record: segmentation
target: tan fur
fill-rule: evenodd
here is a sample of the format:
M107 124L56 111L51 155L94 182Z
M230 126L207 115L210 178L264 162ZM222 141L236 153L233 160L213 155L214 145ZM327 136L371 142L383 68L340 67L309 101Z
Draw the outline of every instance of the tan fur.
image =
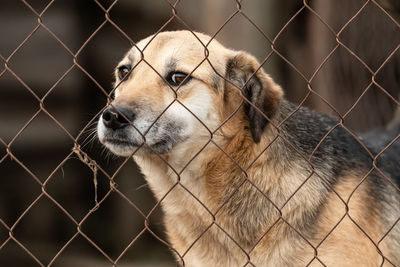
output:
M326 265L349 266L379 266L382 260L373 242L377 242L383 234L379 222L378 214L367 215L367 209L373 209L376 204L372 196L367 195L368 190L365 182L350 196L359 183L363 174L355 172L347 174L349 176L341 180L345 181L338 184L335 189L339 196L334 193L331 193L321 215L321 219L319 223L319 243L333 229L338 222L342 219L340 223L329 235L321 245L318 251L318 256ZM349 199L347 215L345 204ZM341 258L336 256L341 254Z
M334 189L348 205L349 213L345 216L345 206L333 191L328 190L306 159L288 160L297 151L289 149L284 136L280 135L278 112L283 93L281 88L260 68L254 75L258 82L254 85L269 89L260 92L258 101L266 101L261 110L270 124L263 133L259 142L255 142L250 129L250 123L245 108L249 101L244 100L241 79L233 79L228 83L227 62L240 71L231 74L248 79L259 67L257 61L247 53L233 51L224 47L214 40L207 46L212 69L208 61L204 61L204 47L191 32L183 31L161 33L154 38L150 37L138 43L138 48L143 49L144 62L137 48L132 49L120 64L131 62L135 67L131 76L117 87L114 104L129 107L134 111L146 108L162 121L170 119L174 114L171 110L179 110L192 124L192 136L179 143L166 153L159 155L138 151L133 157L140 167L157 199L161 201L164 212L167 235L179 262L188 266L243 266L249 263L257 266L321 266L318 259L328 266L379 266L382 259L373 243L378 241L385 232L377 204L373 196L368 194L371 184L366 181L350 196L363 175L359 169L341 176ZM161 77L171 55L177 59L174 63L177 70L192 74L193 80L177 89L170 87ZM307 228L306 223L316 217L312 233ZM384 241L379 248L386 255L391 255ZM210 37L196 33L205 46ZM324 175L334 175L328 161ZM350 217L364 230L366 235L353 223ZM326 236L344 215L343 219L330 234ZM392 254L391 259L399 265L399 260ZM317 259L315 259L313 246L317 248ZM367 213L368 209L374 209L375 213ZM374 241L369 240L366 234Z

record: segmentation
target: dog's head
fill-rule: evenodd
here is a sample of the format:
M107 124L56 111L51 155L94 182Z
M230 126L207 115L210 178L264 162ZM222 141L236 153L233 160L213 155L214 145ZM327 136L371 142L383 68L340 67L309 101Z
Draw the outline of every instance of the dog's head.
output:
M223 132L223 127L230 125L230 131L246 131L255 143L259 142L269 119L274 113L282 96L282 90L264 72L253 57L244 52L239 52L228 49L209 37L199 33L194 34L188 31L178 31L174 32L164 32L141 41L127 53L116 69L115 98L99 119L98 128L98 136L101 142L115 154L128 157L140 146L143 153L165 153L182 144L198 143L202 139L209 140L211 134L217 129ZM228 118L228 122L223 122Z

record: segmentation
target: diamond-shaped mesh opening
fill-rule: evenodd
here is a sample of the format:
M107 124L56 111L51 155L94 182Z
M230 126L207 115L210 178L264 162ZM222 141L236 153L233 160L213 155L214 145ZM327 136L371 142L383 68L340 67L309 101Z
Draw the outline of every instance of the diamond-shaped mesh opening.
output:
M61 211L59 209L54 203L45 197L42 197L35 203L33 207L29 209L15 227L12 232L14 237L38 258L41 262L46 263L50 262L51 260L64 245L76 232L76 228L73 222ZM58 242L50 246L50 240L56 237Z
M89 34L93 34L91 40L80 47L79 54L77 58L78 63L86 70L89 69L91 70L89 74L107 91L111 91L111 85L110 80L113 76L113 69L109 69L105 67L106 63L111 61L118 62L124 56L115 51L115 47L119 47L121 49L127 50L132 46L110 23L106 23L100 28L95 28ZM101 57L94 56L103 51L111 51ZM103 76L105 72L108 76Z
M13 56L8 63L9 68L29 86L38 96L42 97L47 91L71 66L71 56L45 29L39 28L33 35ZM57 60L53 60L51 59L57 58ZM46 80L42 78L46 76ZM40 49L43 47L47 49Z
M351 22L354 15L356 15L359 10L363 8L364 5L371 1L356 0L351 2L343 0L337 1L335 3L345 5L346 9L343 9L341 16L337 16L337 14L329 11L329 8L332 3L329 3L329 7L324 5L325 4L323 0L312 1L312 2L308 3L310 7L312 12L316 12L319 16L319 20L332 29L336 33L340 31L342 27L344 27L347 23ZM334 18L338 18L335 21Z
M372 106L376 106L376 111L377 113L374 121L373 122L376 126L376 128L382 128L386 126L392 119L396 109L396 105L394 105L392 99L376 85L371 85L364 94L360 91L360 95L356 97L359 98L363 94L360 100L348 114L345 121L345 125L353 125L357 124L362 125L366 125L371 123L371 118L365 117L360 117L356 115L367 108ZM378 103L387 103L383 106L378 105ZM354 104L353 102L351 107L349 105L349 110Z
M130 159L118 173L114 180L120 193L130 201L136 205L146 215L154 206L156 202L152 194L148 190L148 186L145 181L139 170L137 165ZM111 169L115 168L111 164L108 164L109 168ZM115 169L119 167L119 164L116 164Z
M0 95L0 118L2 125L0 129L0 136L4 142L10 142L38 110L39 104L33 95L21 84L20 84L10 72L6 71L0 78L0 85L2 88Z
M100 208L95 211L82 225L82 231L108 254L113 258L117 258L120 253L127 247L132 239L139 234L144 227L143 222L143 217L127 202L117 194L113 193L102 203ZM115 225L115 221L123 221L125 225L120 225L120 227L110 227L110 225ZM99 231L103 233L101 236L98 235ZM122 226L125 231L120 231ZM118 209L112 209L112 207L118 207Z
M99 199L108 191L108 179L100 172L94 174L92 170L84 165L75 155L72 155L69 160L62 165L50 178L47 182L46 187L46 192L76 220L80 220L84 218L88 211L96 205L95 201L96 191ZM94 187L95 178L97 182L97 191ZM67 177L76 177L76 179L70 179Z
M202 266L297 266L364 265L373 262L381 266L399 266L398 243L400 236L400 193L398 156L400 152L399 99L400 7L395 0L281 1L189 1L183 0L154 2L119 0L69 1L64 0L6 2L0 12L0 33L5 39L0 45L0 182L0 266L190 266L194 264ZM105 109L118 109L113 99L116 87L120 92L132 90L123 100L136 110L143 104L149 106L148 113L154 112L149 127L138 134L142 148L132 151L132 157L118 158L100 146L96 136L98 123L108 123L101 115ZM168 40L153 48L161 31L177 29L191 30L189 40L173 48L179 62L186 61L181 49L194 40L191 50L200 50L201 57L193 58L188 72L199 86L188 92L197 96L190 98L184 84L174 89L162 62L163 54L154 57ZM189 135L177 140L180 153L158 151L150 144L153 132L176 111L186 127L197 127L198 140ZM114 68L129 48L152 33L156 35L140 54L140 62L129 75L135 76L134 82L113 83ZM218 60L223 51L212 51L214 39L235 50L248 51L258 59L257 63L233 64L232 54ZM256 89L268 85L266 96L270 97L276 87L262 72L269 74L285 90L285 97L296 104L282 100L273 114L265 111L275 105L274 98L263 104ZM266 119L268 124L257 142L257 123ZM212 42L197 43L202 38L195 30L212 36ZM196 94L209 86L211 98ZM304 108L306 106L331 115L332 119ZM181 127L169 126L168 132L179 132ZM146 98L147 89L159 108ZM159 90L152 90L141 85L144 81ZM143 153L154 153L150 159L143 160ZM206 68L212 79L202 79Z
M271 52L271 43L254 27L252 25L250 21L239 13L235 14L234 10L223 17L223 21L220 23L215 23L213 27L209 27L212 34L219 32L214 38L222 43L222 44L227 45L229 38L232 34L236 34L239 38L236 39L235 42L229 42L229 47L234 49L239 50L245 46L252 51L254 55L261 59L268 57ZM215 25L220 25L225 22L227 22L225 26L221 29ZM248 41L250 37L253 41L249 42Z
M177 5L177 12L180 17L186 22L191 22L201 27L214 27L214 32L221 27L218 27L223 24L231 15L237 11L236 5L237 5L235 1L223 1L225 0L216 2L212 1L193 3L182 1ZM201 13L205 12L210 15L210 19L206 21L202 19ZM228 31L231 31L232 24L237 26L240 24L233 22L229 22L228 26ZM223 41L220 36L219 40ZM227 30L225 26L223 30Z
M70 1L62 0L56 0L51 5L46 11L42 17L44 23L48 29L52 31L71 51L76 52L80 47L90 36L105 20L103 12L94 1L78 1L71 3ZM91 14L90 19L85 14L85 10L90 10ZM63 14L59 14L60 9L63 10ZM80 27L83 23L86 27Z
M13 142L10 147L16 157L21 161L33 172L40 177L42 181L46 178L69 153L72 141L62 128L61 128L50 118L41 111L31 122L18 136ZM43 150L52 151L51 154L42 154ZM30 144L29 148L24 144ZM27 148L29 153L25 152ZM65 124L67 128L69 124Z
M136 41L155 33L167 21L171 18L171 14L170 5L165 1L159 1L155 2L150 6L139 1L125 1L118 1L109 12L111 20L125 33ZM173 20L167 25L168 29L174 29L181 28L176 20ZM140 23L127 24L124 22L130 20L133 18L137 19ZM151 12L155 16L146 16L146 12ZM105 9L111 4L103 4ZM118 57L122 57L120 53Z
M344 30L341 34L340 37L343 43L357 55L357 56L374 70L378 68L389 56L392 51L397 47L400 40L400 30L393 22L393 21L386 16L382 16L382 11L374 4L370 2L361 12ZM379 22L379 31L387 38L381 39L370 38L374 33ZM350 36L360 28L365 29L365 32L356 40ZM372 51L380 51L375 56L374 60L369 59L369 54Z
M8 57L23 41L32 31L36 27L37 23L35 15L20 1L6 1L7 7L1 10L1 19L0 33L4 36L10 36L3 39L0 45L0 54L5 57ZM11 36L9 33L10 28L17 29Z
M93 82L90 78L77 67L73 67L55 83L52 86L48 92L43 102L43 105L47 112L65 128L65 130L75 137L83 137L78 139L82 145L86 142L85 139L88 135L92 133L95 128L95 115L104 108L104 103L100 102L102 100L107 101L104 93L97 84ZM104 83L102 87L108 91L111 86L106 83ZM92 98L99 101L92 101L86 103L85 98ZM93 63L83 63L82 65L85 67L91 66ZM76 107L72 110L68 107L74 106Z
M23 212L40 194L41 192L40 184L20 165L15 161L7 158L1 163L0 169L3 178L0 182L1 186L6 194L2 194L2 197L0 213L0 219L4 221L9 226L13 225ZM5 203L13 203L13 205L8 205Z
M4 246L2 248L0 255L0 261L6 266L40 266L40 263L39 263L31 256L20 246L18 244L11 240Z

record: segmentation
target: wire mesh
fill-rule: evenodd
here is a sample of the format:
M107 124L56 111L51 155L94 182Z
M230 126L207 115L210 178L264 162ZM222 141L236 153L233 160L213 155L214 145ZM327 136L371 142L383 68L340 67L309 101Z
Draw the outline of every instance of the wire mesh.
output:
M378 171L386 183L391 183L399 193L400 190L378 165L381 155L386 151L400 138L400 133L375 156L358 136L344 123L373 85L399 108L400 102L378 82L377 76L389 61L395 57L400 47L400 43L395 44L394 48L380 65L374 68L368 64L347 44L342 41L342 35L367 7L372 5L381 11L381 16L389 20L400 30L400 23L380 2L373 0L366 0L338 30L332 28L307 0L298 3L299 7L287 21L275 36L270 36L248 15L244 7L247 1L233 0L234 10L226 20L216 28L209 42L204 44L184 18L181 17L179 7L184 0L172 2L165 0L165 8L171 12L170 17L155 32L154 39L174 21L179 23L183 29L189 30L204 48L205 57L192 72L193 73L203 62L207 62L212 66L209 56L208 47L213 39L217 39L221 31L237 17L246 20L250 28L256 31L268 44L270 50L260 64L259 69L273 57L277 57L285 63L288 68L299 76L306 85L307 91L296 110L279 125L272 125L277 129L290 119L311 96L315 97L327 106L339 119L338 123L326 133L310 155L306 156L288 139L283 136L279 136L287 146L300 156L312 171L309 175L282 205L277 205L249 178L247 173L267 147L247 166L242 166L212 138L223 125L214 130L209 129L199 118L176 97L156 119L149 128L149 130L174 102L179 103L206 128L210 135L208 142L189 160L182 169L175 169L163 157L159 157L178 178L175 184L148 211L144 211L139 204L135 204L121 187L114 180L131 160L128 156L116 169L111 172L81 148L87 144L86 135L112 100L113 91L106 90L80 61L79 57L93 39L106 27L111 27L126 39L129 44L141 51L142 57L140 63L146 64L164 80L163 75L157 72L142 54L146 48L141 50L133 39L120 27L110 13L119 1L115 0L108 5L100 1L93 1L104 15L104 19L83 43L76 50L72 49L46 24L45 15L58 0L52 0L38 11L27 0L21 0L23 4L38 21L35 26L8 56L0 55L3 66L0 76L10 75L31 97L36 106L29 119L9 141L0 137L0 144L5 152L1 155L0 164L9 164L9 159L25 171L40 190L32 200L27 199L28 204L14 221L0 218L0 225L9 235L0 240L0 253L12 243L22 249L22 253L29 256L33 261L32 266L55 266L61 255L79 239L85 239L97 253L98 257L106 260L110 266L119 266L126 253L134 247L136 242L146 234L150 234L163 245L173 251L177 256L179 264L186 265L185 257L193 248L202 236L213 227L220 229L238 248L248 259L242 266L255 266L250 255L268 233L279 223L286 224L309 246L314 250L314 256L306 265L318 262L325 267L325 263L318 257L318 249L345 218L350 219L369 240L381 256L381 266L388 263L393 264L381 251L380 243L386 237L399 221L400 216L380 240L375 240L354 220L349 212L349 203L353 195L373 171ZM313 166L312 159L318 149L333 131L338 127L342 128L358 142L370 156L374 165L361 179L348 198L343 198ZM311 243L304 234L293 226L283 215L282 211L293 197L314 175L325 183L345 207L343 215L318 244ZM211 144L215 146L239 168L245 178L233 191L220 207L213 211L208 207L179 180L186 168ZM279 214L277 219L249 250L244 248L216 219L223 207L238 191L245 183L249 183L273 205ZM164 237L151 226L150 219L157 211L168 196L175 188L180 188L191 196L210 215L212 221L183 253L179 253ZM34 90L14 69L11 64L14 58L38 34L39 30L46 31L68 55L72 63L42 95ZM84 125L79 130L76 136L49 109L52 94L70 73L77 70L94 84L108 103ZM287 28L304 12L310 13L312 17L322 23L331 36L335 40L335 44L310 75L306 74L291 61L276 45ZM320 72L338 49L343 49L368 72L369 82L355 101L345 113L340 111L324 96L314 88L313 83ZM14 145L37 118L43 115L55 123L64 136L68 139L69 151L44 179L31 170L30 164L23 161L14 150ZM75 227L67 239L48 260L40 257L30 245L23 242L15 233L20 224L45 198ZM92 237L88 236L85 226L90 218L114 196L118 196L144 223L116 256L110 254ZM50 187L56 173L62 171L66 164L73 159L77 159L88 168L94 183L95 204L79 219L54 197ZM105 176L108 185L102 194L97 194L98 176ZM224 76L214 69L217 75L230 83ZM244 97L243 102L254 105ZM137 150L144 146L151 148L144 142ZM236 110L223 124L235 115ZM146 133L141 133L144 140ZM115 66L107 66L110 70Z

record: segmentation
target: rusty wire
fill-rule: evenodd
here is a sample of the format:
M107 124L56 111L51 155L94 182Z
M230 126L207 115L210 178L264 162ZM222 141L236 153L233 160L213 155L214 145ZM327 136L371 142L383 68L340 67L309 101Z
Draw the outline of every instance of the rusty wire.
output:
M153 208L146 214L122 192L115 186L114 179L130 159L126 158L116 171L111 175L105 170L93 159L81 149L80 139L91 125L95 122L106 107L99 111L79 132L78 136L73 136L47 109L44 101L57 85L61 83L72 70L77 68L89 78L102 92L110 106L112 93L103 88L97 80L79 63L78 56L81 52L100 30L106 25L110 25L122 35L134 47L142 54L139 62L146 64L163 79L165 78L145 60L143 52L146 48L140 50L130 36L121 29L110 16L110 12L119 0L114 0L106 9L99 1L93 0L104 13L104 20L92 33L75 53L51 30L47 27L42 18L56 0L51 0L39 14L26 0L21 1L37 18L37 25L7 58L0 55L4 68L0 73L0 77L8 71L36 100L39 107L24 126L17 132L10 142L5 142L0 136L0 145L5 147L6 153L0 160L0 165L7 158L11 159L24 169L41 188L41 192L21 214L13 224L9 225L0 218L0 225L8 231L9 236L0 246L0 251L10 242L14 242L20 247L40 266L52 266L65 249L79 236L85 239L113 266L117 266L120 260L139 238L147 232L176 253L180 259L180 264L185 266L185 256L202 236L213 226L219 228L247 256L247 261L244 266L256 266L251 261L250 253L254 250L266 234L279 222L286 224L314 250L314 257L306 266L317 260L322 266L326 266L318 257L318 248L347 216L363 233L376 248L382 258L381 267L386 261L391 263L380 250L379 245L400 220L399 217L380 240L374 241L349 214L349 202L359 186L364 182L373 171L377 171L400 192L400 190L377 165L378 158L395 142L399 139L399 135L381 151L375 157L356 135L344 125L345 118L352 112L371 86L375 85L396 104L400 106L399 102L384 89L376 80L376 76L400 48L400 44L393 50L379 68L374 71L353 51L341 41L341 34L359 15L369 4L376 5L382 12L382 16L386 16L400 29L399 23L383 8L374 0L367 0L342 27L339 31L333 30L316 11L312 8L307 0L303 0L303 4L290 18L276 35L272 38L265 33L242 9L242 0L232 0L236 5L236 9L217 29L208 43L204 44L189 25L180 17L177 8L182 0L177 0L173 3L165 0L171 10L171 16L156 32L153 39L174 20L179 21L185 29L191 31L204 48L204 59L193 69L192 74L203 62L207 61L217 74L227 82L235 86L215 69L209 59L208 47L211 42L233 18L240 16L249 22L265 40L269 43L272 50L261 62L258 68L253 75L269 60L272 55L276 55L287 63L289 67L301 77L307 85L308 92L295 110L284 120L278 125L272 125L278 130L285 122L293 116L311 95L315 95L322 101L329 106L340 119L338 123L327 132L309 156L303 155L298 148L283 136L278 135L273 140L248 166L241 166L213 140L213 135L228 121L234 116L244 102L253 105L244 96L242 102L230 116L215 130L210 129L176 97L149 127L147 132L169 107L175 102L179 103L205 127L210 135L209 141L190 159L181 170L176 170L159 155L160 159L178 176L176 182L161 199L157 201ZM313 166L311 159L328 136L338 127L345 129L367 152L373 161L373 165L347 199L343 199L328 182ZM315 246L311 244L304 235L284 218L281 211L297 192L314 175L323 181L343 204L344 210L343 215L322 240ZM180 182L180 175L203 150L211 143L219 149L240 169L245 178L214 213ZM212 217L212 222L193 242L184 253L180 254L166 241L152 230L149 225L150 217L172 190L176 187L180 187L194 198L207 212ZM292 194L282 206L278 206L260 189L248 178L247 171L277 138L281 138L284 143L307 162L308 167L312 170L310 174ZM40 28L45 29L72 58L72 64L48 90L43 97L39 97L9 65L10 60L22 47L26 45ZM215 218L222 208L245 183L249 183L271 203L279 213L279 217L247 252L223 227L218 224ZM43 182L13 153L12 146L14 142L25 130L39 114L46 114L65 134L74 144L71 151ZM14 236L14 229L24 217L42 198L47 198L59 208L76 227L76 232L48 262L43 262L31 251ZM109 179L109 188L102 198L97 201L95 205L79 222L47 191L47 185L54 175L73 155L78 155L79 159L90 168L95 176L99 172ZM112 193L117 194L139 213L144 221L144 226L116 258L111 257L82 230L82 226ZM277 49L276 43L283 32L299 14L307 11L319 20L336 40L336 44L309 77L308 77ZM355 59L370 73L371 81L347 112L343 115L321 95L313 89L311 83L336 50L341 47L345 49L351 57ZM150 148L146 143L146 132L141 134L144 142L133 154L143 146ZM261 111L254 105L255 110Z

